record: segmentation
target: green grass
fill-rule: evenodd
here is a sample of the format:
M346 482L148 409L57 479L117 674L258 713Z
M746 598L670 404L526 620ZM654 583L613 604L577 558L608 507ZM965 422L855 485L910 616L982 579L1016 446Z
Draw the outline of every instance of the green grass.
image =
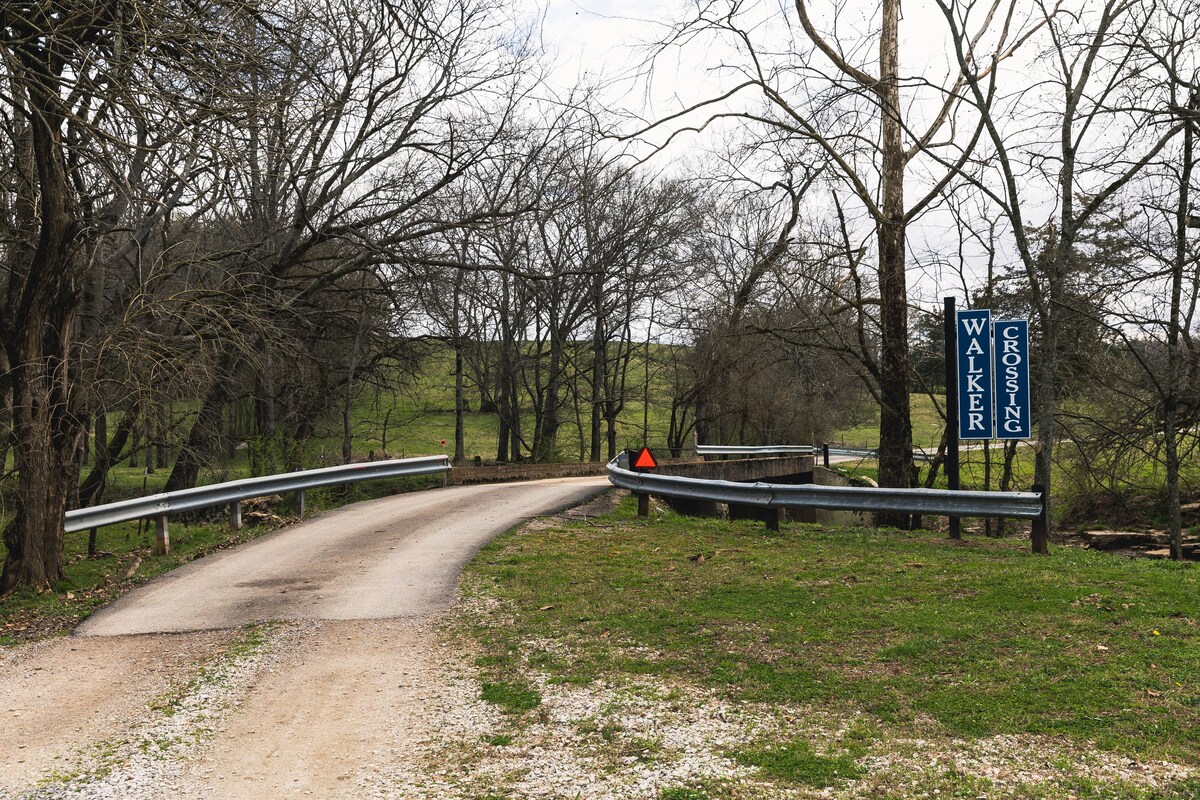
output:
M841 785L862 775L863 771L856 763L857 753L851 752L830 756L823 756L816 753L807 741L796 740L777 744L768 745L755 749L738 750L734 755L738 762L760 768L763 774L769 777L818 788Z
M502 682L485 682L482 686L480 698L485 701L499 706L509 713L518 714L535 708L541 704L541 697L537 691L529 687L501 681Z
M930 451L936 450L946 423L929 395L921 393L915 393L910 396L911 419L913 428L913 444ZM877 447L879 440L879 409L875 408L868 418L857 425L833 433L829 440L850 447ZM938 397L937 404L944 404L944 398Z
M672 787L663 790L659 796L659 800L707 800L706 796L699 791L684 787Z
M384 417L389 417L388 453L394 457L453 452L455 427L453 358L450 349L440 348L429 353L416 376L397 377L393 386L364 390L353 405L351 417L356 452L364 454L371 450L381 451ZM468 382L466 393L468 408L464 421L464 447L467 458L495 459L499 421L497 415L479 413L480 392ZM637 348L630 359L628 399L617 423L618 448L641 445L644 414L642 386L646 370L642 348ZM586 460L590 431L590 408L584 399L579 418L569 398L564 405L557 445L558 459L564 461ZM664 448L669 420L668 388L653 361L665 359L669 345L651 345L649 439L657 446ZM341 419L318 430L316 453L341 453ZM522 418L523 433L528 440L534 432L534 418L530 410Z
M1044 735L1137 757L1200 761L1200 571L1194 565L1127 559L1082 550L1057 549L1051 558L1029 555L1019 540L971 540L955 546L933 533L831 529L789 524L781 534L768 534L757 523L663 517L639 520L628 502L609 519L506 536L486 548L468 571L467 590L497 598L511 624L481 623L472 632L484 646L484 675L518 676L535 669L551 680L578 684L613 675L649 675L695 682L740 702L793 703L861 712L878 724L910 733L930 719L945 736ZM553 659L525 652L522 642L548 637L561 643ZM801 762L806 756L797 746L779 757ZM650 649L630 652L615 644L624 642Z
M496 747L505 747L510 745L513 743L515 736L508 734L496 734L484 738L484 741L491 746Z

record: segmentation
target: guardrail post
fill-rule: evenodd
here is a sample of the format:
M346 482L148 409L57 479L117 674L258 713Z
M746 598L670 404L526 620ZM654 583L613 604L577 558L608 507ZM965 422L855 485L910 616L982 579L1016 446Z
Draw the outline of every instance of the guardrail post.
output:
M1049 510L1048 493L1043 485L1038 484L1031 487L1034 492L1040 494L1042 499L1041 514L1032 521L1031 540L1031 549L1034 554L1048 554L1049 521Z
M169 553L170 549L170 544L168 518L166 515L161 515L156 518L156 536L154 552L157 555L165 555Z
M822 451L823 467L827 469L830 467L830 448L828 443L822 443Z
M649 515L649 504L650 496L646 493L638 493L638 516L645 517Z
M235 531L240 530L242 524L241 504L240 500L235 500L230 503L229 527Z
M763 517L767 530L777 532L780 530L780 526L781 510L777 507L769 507L764 510Z
M300 518L304 518L305 508L305 491L302 489L296 491L295 496L295 504L297 513Z

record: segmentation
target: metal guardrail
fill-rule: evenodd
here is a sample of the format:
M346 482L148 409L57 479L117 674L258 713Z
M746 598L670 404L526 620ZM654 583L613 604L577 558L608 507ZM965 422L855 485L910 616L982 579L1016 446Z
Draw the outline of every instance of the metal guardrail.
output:
M159 519L160 541L165 537L165 519L168 515L230 504L239 527L240 521L237 505L241 500L296 491L302 507L304 490L326 486L341 485L385 478L445 473L450 470L448 455L434 456L350 464L318 469L258 477L204 486L101 505L67 512L64 529L67 533L147 518Z
M724 445L705 445L697 444L694 448L696 455L700 456L711 455L812 455L820 449L805 445L736 446Z
M835 447L831 446L827 449L830 456L837 456L856 457L866 459L878 459L878 449L853 448ZM918 449L914 449L913 454L914 461L924 461L928 462L934 460L935 454ZM816 450L821 451L820 446Z
M993 492L820 486L815 484L793 485L762 483L741 483L670 476L631 471L620 467L615 458L608 466L610 483L641 494L730 503L768 508L808 508L870 512L892 512L959 517L1012 517L1038 520L1043 518L1045 505L1043 492Z
M850 448L829 446L828 451L829 455L836 456L857 457L867 459L876 459L878 454L876 449Z
M696 456L706 456L741 455L745 456L764 455L816 455L825 452L825 445L776 445L754 446L712 445L696 444L694 449ZM835 456L856 457L866 459L875 459L878 455L877 449L852 448L828 446L828 455ZM935 455L916 449L913 455L915 461L932 461Z

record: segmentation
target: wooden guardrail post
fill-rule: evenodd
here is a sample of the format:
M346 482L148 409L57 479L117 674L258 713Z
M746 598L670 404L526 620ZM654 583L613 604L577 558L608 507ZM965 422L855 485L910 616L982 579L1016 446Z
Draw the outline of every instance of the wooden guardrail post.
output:
M165 515L156 516L156 535L154 551L156 555L165 555L169 553L170 549L170 543L168 517Z
M1045 486L1037 484L1031 487L1032 491L1041 495L1042 499L1042 507L1040 515L1032 521L1031 532L1031 549L1034 554L1049 554L1048 544L1050 524L1049 517L1049 499Z

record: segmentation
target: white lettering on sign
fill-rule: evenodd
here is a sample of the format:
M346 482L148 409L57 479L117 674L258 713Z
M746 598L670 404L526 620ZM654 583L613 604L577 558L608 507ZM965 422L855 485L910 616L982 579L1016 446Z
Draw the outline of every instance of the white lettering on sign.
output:
M976 337L982 333L987 320L986 318L978 317L976 318L964 318L962 321L963 326L969 335Z
M995 418L993 393L995 385L991 315L985 308L957 312L957 338L959 434L962 439L988 439L992 437Z
M1030 438L1031 432L1029 365L1028 320L1009 320L994 322L994 337L997 344L997 362L995 366L995 380L1002 392L996 397L997 435L1004 439Z

